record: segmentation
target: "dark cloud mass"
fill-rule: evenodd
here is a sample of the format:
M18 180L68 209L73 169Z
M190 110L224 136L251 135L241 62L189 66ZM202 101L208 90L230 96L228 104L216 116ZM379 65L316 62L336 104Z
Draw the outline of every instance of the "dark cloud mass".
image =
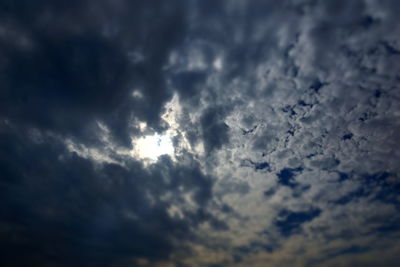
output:
M0 0L0 266L261 266L398 266L400 251L400 142L400 6L396 0L357 0L213 1L192 0L150 1L102 0L98 1Z

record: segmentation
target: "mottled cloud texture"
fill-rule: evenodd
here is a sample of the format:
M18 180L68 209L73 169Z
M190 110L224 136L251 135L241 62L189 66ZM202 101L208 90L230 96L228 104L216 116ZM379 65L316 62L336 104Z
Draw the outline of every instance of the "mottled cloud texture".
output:
M0 9L0 266L177 266L397 266L400 259L400 48L400 6L397 0L332 0L244 1L172 0L168 1L88 0L55 1L1 0ZM140 156L137 140L148 136L163 136L171 139L175 151L151 160Z

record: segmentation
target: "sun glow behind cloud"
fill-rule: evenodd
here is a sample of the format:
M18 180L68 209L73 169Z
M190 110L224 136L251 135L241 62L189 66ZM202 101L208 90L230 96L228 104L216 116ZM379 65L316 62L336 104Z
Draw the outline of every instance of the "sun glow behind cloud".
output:
M180 132L179 128L179 124L177 118L181 110L178 97L176 94L164 107L165 111L161 117L163 121L167 124L169 129L162 133L158 133L148 134L136 139L132 139L133 149L130 154L136 158L149 162L153 162L157 161L160 156L165 155L169 155L173 160L178 150L174 147L173 138L177 136ZM139 123L139 127L142 132L149 130L145 122ZM179 145L186 145L185 139L184 142Z
M400 20L397 0L315 1L211 1L204 0L158 2L154 1L102 0L92 4L77 0L66 8L55 1L2 1L0 7L1 82L0 98L0 196L3 207L0 217L1 266L85 266L89 262L94 266L230 266L234 267L297 266L398 266L400 259L400 150L400 101L399 72L400 66Z
M157 160L159 156L166 155L173 156L174 152L174 148L171 136L167 133L168 134L161 135L157 134L145 136L135 140L133 154L138 157L144 159L149 159L153 161Z

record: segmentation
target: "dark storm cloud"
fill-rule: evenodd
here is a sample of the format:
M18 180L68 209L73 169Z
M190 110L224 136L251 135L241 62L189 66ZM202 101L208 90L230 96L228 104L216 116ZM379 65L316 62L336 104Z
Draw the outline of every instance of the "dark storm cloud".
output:
M204 111L200 121L202 129L202 133L205 151L209 153L216 149L220 149L223 145L229 142L229 138L228 133L229 128L223 120L226 113L226 108L222 107L213 107Z
M125 167L109 163L98 165L66 149L61 139L71 138L77 142L97 147L100 137L98 121L107 127L114 142L130 147L130 136L138 130L131 123L136 119L146 122L148 126L160 131L164 126L160 122L160 115L164 103L171 98L172 92L165 86L163 69L172 48L184 40L182 34L185 28L183 5L180 1L164 3L153 1L100 1L96 3L88 1L71 1L67 4L50 1L2 1L0 8L1 83L0 98L1 140L0 144L1 182L1 266L27 265L32 266L110 266L114 264L136 265L140 257L152 262L166 259L186 241L192 238L192 230L201 223L207 221L216 229L226 228L224 223L213 217L206 209L211 197L211 178L204 175L195 162L187 166L178 166L166 156L148 170L140 163L130 159L123 159ZM182 218L168 213L172 207L180 210ZM134 89L139 90L141 98L136 100L131 95ZM185 207L189 197L196 207ZM32 131L39 135L38 141L32 135Z
M66 5L49 1L32 2L28 1L3 1L0 10L2 18L0 22L4 33L1 43L2 70L1 113L2 118L41 129L59 132L66 135L90 140L96 131L94 121L103 121L110 129L116 141L130 145L129 132L130 121L134 118L146 121L153 128L160 129L159 116L164 102L170 98L171 93L163 83L162 68L172 47L180 42L185 25L181 6L171 2L167 5L140 1L120 1L116 3L109 1L101 1L95 4L88 1L73 1ZM138 101L130 97L134 88L139 88L143 98ZM139 53L143 60L133 63L128 55L133 53Z
M189 99L194 104L198 105L199 98L199 94L204 86L205 80L207 76L207 73L199 71L186 71L174 75L172 79L173 84L176 89L183 100Z
M139 1L115 0L54 2L49 0L29 1L3 0L0 5L0 244L2 265L59 266L121 266L154 265L158 262L187 266L220 266L240 264L245 266L304 266L308 264L332 266L382 265L383 260L398 262L399 210L399 95L400 26L398 16L400 5L395 1L317 1L311 0L289 1ZM132 138L167 129L168 125L160 118L166 103L174 97L180 103L167 109L177 113L173 127L180 134L174 137L175 157L163 156L152 164L133 158L131 148ZM147 129L142 131L139 122L146 122Z
M144 169L142 164L135 161L126 162L125 168L115 164L103 164L100 169L90 161L66 150L60 142L49 137L45 144L33 143L17 129L1 129L0 136L2 181L0 189L1 207L1 261L3 266L14 266L18 265L41 266L47 265L56 266L109 266L116 263L134 264L135 259L146 258L152 261L168 259L169 254L180 246L181 242L193 238L191 230L202 222L209 221L211 226L219 229L225 226L207 212L206 208L211 196L211 177L203 175L196 164L190 167L174 165L169 158L165 157L149 169ZM174 217L167 212L170 207L184 208L185 199L183 194L190 194L193 202L197 205L196 209L182 210L183 217Z

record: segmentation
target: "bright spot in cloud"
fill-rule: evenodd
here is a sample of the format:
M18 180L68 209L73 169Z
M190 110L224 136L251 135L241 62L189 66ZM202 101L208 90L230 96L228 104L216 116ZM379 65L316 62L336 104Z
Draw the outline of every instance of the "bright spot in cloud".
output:
M220 70L222 69L223 65L222 58L217 58L213 63L214 68L219 71Z
M160 156L165 155L169 155L173 161L181 155L182 151L194 151L186 137L185 132L180 129L179 117L182 113L182 109L180 105L178 96L176 94L164 107L165 111L161 117L162 120L168 125L168 129L162 134L149 134L153 130L148 128L147 124L144 122L137 122L136 125L143 134L149 133L141 137L132 139L133 149L128 153L133 157L142 160L146 165L153 162L157 161ZM176 144L174 144L172 140L176 137Z
M132 96L135 98L142 99L143 97L143 95L140 90L136 89L134 91L133 89Z
M138 157L144 159L149 159L155 161L157 160L159 156L164 155L168 155L172 156L174 153L174 148L170 134L161 135L155 134L151 135L145 136L133 141L134 143L134 147L133 154Z

